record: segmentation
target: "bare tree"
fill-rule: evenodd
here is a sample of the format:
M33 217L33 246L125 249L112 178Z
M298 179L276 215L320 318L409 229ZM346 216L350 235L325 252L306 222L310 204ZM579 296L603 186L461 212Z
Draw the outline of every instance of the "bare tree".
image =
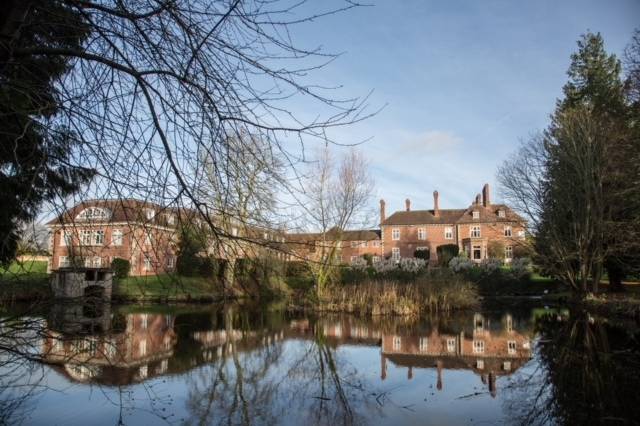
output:
M307 190L304 204L306 215L309 219L309 224L315 231L319 231L313 242L316 246L317 253L309 263L315 279L317 294L321 297L332 277L340 260L339 255L343 238L343 232L356 224L362 224L364 214L375 184L368 168L368 162L363 155L353 148L336 164L329 150L326 146L319 154L318 161L313 164L311 172L307 178Z

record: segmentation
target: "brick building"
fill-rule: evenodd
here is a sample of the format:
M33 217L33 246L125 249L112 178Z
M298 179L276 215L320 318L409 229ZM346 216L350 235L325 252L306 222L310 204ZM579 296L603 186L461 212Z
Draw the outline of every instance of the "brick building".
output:
M384 199L380 201L380 218L383 253L384 258L398 259L405 257L414 257L415 250L429 250L431 262L437 262L437 246L455 244L473 260L478 262L489 257L489 246L492 241L500 242L504 247L504 259L509 262L513 256L514 248L525 239L525 221L505 204L491 204L489 184L485 184L482 191L468 207L463 209L439 209L439 192L433 192L433 210L412 210L410 199L405 200L405 211L398 211L387 217Z
M47 224L50 230L50 257L49 268L53 270L73 266L102 267L109 266L114 258L127 259L131 264L131 275L152 275L162 272L169 272L175 269L177 246L176 226L180 215L186 214L176 209L165 208L157 204L131 199L123 200L88 200L69 209Z
M286 235L287 246L290 253L288 258L292 260L317 260L321 254L323 245L325 245L327 249L337 244L336 257L343 263L350 263L357 259L369 254L374 262L381 260L383 254L380 230L347 230L339 232L336 230L329 230L323 238L322 233L294 233Z

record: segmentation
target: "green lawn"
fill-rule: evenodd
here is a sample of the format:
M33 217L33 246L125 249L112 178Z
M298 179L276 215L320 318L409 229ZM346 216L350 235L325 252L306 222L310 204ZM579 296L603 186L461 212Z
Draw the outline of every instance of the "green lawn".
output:
M19 262L15 261L7 268L0 268L0 300L22 300L41 299L50 297L49 277L47 273L47 262L43 261L35 261Z
M120 279L115 287L114 295L125 299L144 300L164 299L184 301L194 299L215 299L220 296L219 287L219 282L214 279L198 277L184 277L172 274L164 274L160 275L143 277L128 277L124 279Z

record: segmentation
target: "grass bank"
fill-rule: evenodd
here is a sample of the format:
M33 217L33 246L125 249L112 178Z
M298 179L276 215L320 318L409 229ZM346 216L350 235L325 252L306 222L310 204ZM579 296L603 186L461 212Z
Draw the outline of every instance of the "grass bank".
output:
M52 297L49 284L49 277L47 273L47 261L26 261L22 262L16 261L6 268L0 268L0 301L5 302L40 300L45 300Z
M214 302L222 299L219 281L213 278L195 277L187 277L171 274L161 274L159 275L118 279L114 287L113 299L117 301L130 302Z
M480 298L476 290L472 284L451 274L429 274L425 273L418 276L410 282L403 282L395 280L370 280L356 284L349 284L332 287L325 296L314 302L313 309L324 312L343 312L374 316L387 315L415 316L428 312L445 312L460 309L471 309L479 306Z

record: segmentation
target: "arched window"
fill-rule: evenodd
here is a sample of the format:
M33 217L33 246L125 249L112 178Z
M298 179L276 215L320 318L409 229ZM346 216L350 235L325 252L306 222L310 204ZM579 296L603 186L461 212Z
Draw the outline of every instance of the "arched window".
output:
M82 220L105 220L110 219L111 213L108 209L97 207L89 207L80 212L75 219Z

